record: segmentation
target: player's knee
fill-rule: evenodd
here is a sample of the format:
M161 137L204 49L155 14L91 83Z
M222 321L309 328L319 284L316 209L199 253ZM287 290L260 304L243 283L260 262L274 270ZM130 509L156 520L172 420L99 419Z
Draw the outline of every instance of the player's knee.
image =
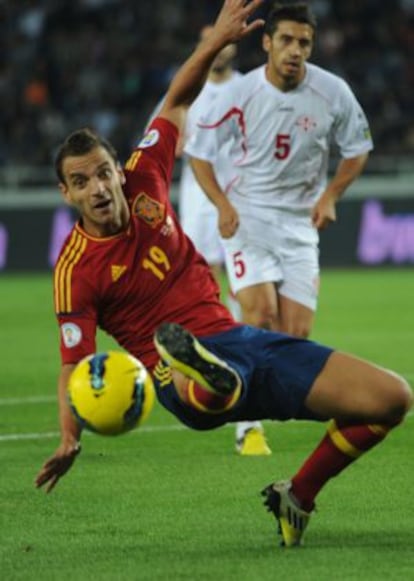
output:
M390 389L390 396L385 414L387 423L393 425L400 424L413 404L413 393L407 381L397 374L392 374L392 385Z

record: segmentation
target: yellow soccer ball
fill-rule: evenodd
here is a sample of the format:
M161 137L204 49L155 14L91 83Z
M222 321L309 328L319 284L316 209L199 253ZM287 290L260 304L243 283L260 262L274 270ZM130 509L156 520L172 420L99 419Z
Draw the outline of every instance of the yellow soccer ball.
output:
M77 421L82 428L104 435L117 435L134 429L146 419L152 409L154 401L154 389L152 379L148 371L140 361L127 353L115 351L108 351L87 356L78 363L70 377L68 385L69 405Z

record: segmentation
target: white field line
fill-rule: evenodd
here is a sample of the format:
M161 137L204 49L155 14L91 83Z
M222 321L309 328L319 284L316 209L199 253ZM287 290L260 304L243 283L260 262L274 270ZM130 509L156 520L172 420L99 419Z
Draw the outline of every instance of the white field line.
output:
M54 432L9 434L0 435L0 442L29 440L35 440L57 438L60 436L60 432L56 431ZM131 432L132 434L156 432L164 432L177 431L187 429L185 425L177 424L176 425L158 426L143 426L136 430ZM92 434L86 431L82 435L90 436Z
M57 402L57 395L49 396L38 396L26 397L12 398L14 397L8 398L0 398L0 406L22 405L31 404L40 404Z
M27 433L7 434L0 435L0 443L14 441L35 440L39 440L57 438L60 436L60 432L56 431L56 432ZM140 427L136 430L131 432L134 435L141 433L169 432L174 431L189 430L191 429L181 424L170 424L172 425L160 426L144 426ZM414 417L414 412L411 411L407 414L406 419ZM234 428L234 424L225 424L224 428ZM89 436L94 435L91 433L84 430L84 435Z

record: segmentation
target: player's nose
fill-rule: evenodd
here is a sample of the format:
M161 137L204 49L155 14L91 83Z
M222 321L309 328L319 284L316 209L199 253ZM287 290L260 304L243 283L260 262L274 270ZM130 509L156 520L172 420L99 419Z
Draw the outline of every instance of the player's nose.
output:
M104 181L99 178L100 177L94 176L91 180L91 187L93 194L99 195L105 193L106 189Z

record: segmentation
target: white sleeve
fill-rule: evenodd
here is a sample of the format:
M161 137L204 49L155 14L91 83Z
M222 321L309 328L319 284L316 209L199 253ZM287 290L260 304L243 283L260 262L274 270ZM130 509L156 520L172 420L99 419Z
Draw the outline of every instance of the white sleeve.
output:
M234 106L231 102L231 96L223 94L213 101L213 105L201 115L191 135L186 142L184 149L185 153L192 157L199 158L214 164L217 162L220 149L224 146L238 137L237 123L234 118Z
M341 80L338 90L338 99L336 103L336 119L333 130L333 137L336 144L338 145L340 153L343 158L352 158L367 152L373 149L373 143L368 121L364 112L349 86L345 81Z

